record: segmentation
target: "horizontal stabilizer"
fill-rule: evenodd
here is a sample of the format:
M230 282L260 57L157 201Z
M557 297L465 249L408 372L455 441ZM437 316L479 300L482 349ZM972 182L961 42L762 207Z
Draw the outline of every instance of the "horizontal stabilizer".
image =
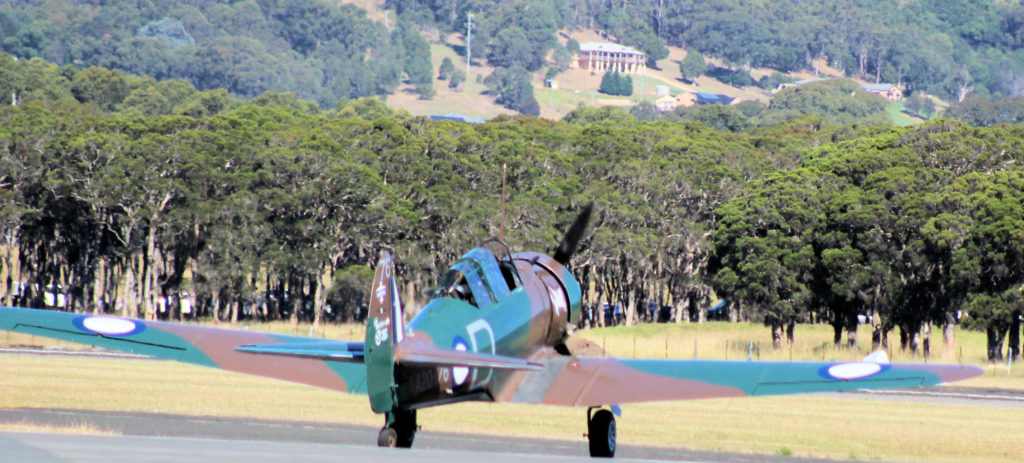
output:
M512 357L444 349L429 345L421 344L401 343L395 346L395 363L425 366L451 366L477 368L486 368L510 370L541 370L545 368L540 364Z
M306 342L260 344L250 344L237 347L235 351L258 354L286 356L327 360L363 362L364 344L360 342L348 342L330 341L322 342L310 341Z
M883 350L880 349L864 357L863 362L883 364L889 364L890 362L887 353Z

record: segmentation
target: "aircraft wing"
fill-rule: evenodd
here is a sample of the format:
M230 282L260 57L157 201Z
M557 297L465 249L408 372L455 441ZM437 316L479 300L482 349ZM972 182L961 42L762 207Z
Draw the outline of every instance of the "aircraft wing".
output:
M545 370L526 374L513 393L498 399L514 402L575 406L586 406L643 402L853 390L868 388L888 388L928 386L970 378L981 374L984 370L974 366L924 364L894 364L870 362L772 362L697 360L620 359L608 357L553 357L544 360Z
M363 343L282 335L106 316L8 307L0 307L0 329L62 340L231 371L273 378L351 393L366 393L366 370L363 362Z

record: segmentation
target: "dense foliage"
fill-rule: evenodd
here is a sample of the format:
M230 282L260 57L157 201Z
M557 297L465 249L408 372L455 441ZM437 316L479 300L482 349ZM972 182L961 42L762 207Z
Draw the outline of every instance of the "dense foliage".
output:
M268 91L288 91L331 108L340 99L391 93L404 77L414 84L429 83L432 72L429 48L414 25L402 21L391 31L380 23L369 20L363 9L341 2L257 0L222 2L209 0L189 2L167 0L80 2L45 0L13 0L0 5L0 49L20 58L41 57L60 65L99 66L160 79L174 78L187 80L200 90L224 89L240 97L251 98Z

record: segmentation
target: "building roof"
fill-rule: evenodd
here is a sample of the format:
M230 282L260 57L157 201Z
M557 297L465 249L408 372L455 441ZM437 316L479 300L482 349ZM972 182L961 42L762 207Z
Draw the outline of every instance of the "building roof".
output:
M731 103L735 98L720 94L716 94L700 92L694 92L697 98L697 102L701 104L722 104L727 105Z
M580 52L593 51L611 53L638 54L643 55L643 52L631 47L611 43L593 42L580 44Z
M830 79L831 78L819 77L814 77L816 78L811 78L799 80L792 83L792 85L797 85L797 86L815 82L822 81Z
M886 92L895 87L893 84L885 83L881 83L879 84L866 84L862 85L862 89L869 92L877 91L878 92Z
M427 116L432 120L450 120L459 122L472 123L477 124L486 122L485 119L469 116L454 112L443 115L433 115Z

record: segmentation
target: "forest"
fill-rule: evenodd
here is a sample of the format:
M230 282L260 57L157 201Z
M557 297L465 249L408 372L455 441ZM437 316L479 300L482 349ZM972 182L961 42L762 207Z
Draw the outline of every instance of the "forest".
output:
M289 93L268 92L242 101L221 90L199 91L183 80L158 81L97 67L82 69L0 55L0 81L18 83L11 105L0 106L0 292L3 303L169 319L190 318L337 321L360 320L375 258L382 248L395 252L405 300L416 306L436 275L470 247L500 233L515 250L551 251L581 205L596 200L598 218L571 267L585 287L587 304L620 303L626 324L643 322L648 304L669 307L671 321L702 320L710 303L726 299L734 319L764 322L778 346L794 338L797 322L831 323L835 343L856 344L857 317L867 315L875 329L872 344L894 345L917 352L930 349L932 326L948 341L957 325L987 331L991 359L1020 355L1020 317L1024 304L1024 125L974 127L945 118L905 129L882 124L843 123L809 115L766 126L719 130L698 120L644 122L620 108L580 108L561 121L505 116L478 125L416 118L371 98L351 100L329 111ZM507 186L505 227L501 217L503 184ZM177 301L193 302L187 314Z
M910 93L920 90L959 103L969 95L991 99L1024 95L1024 7L1020 3L979 0L826 0L821 2L744 0L610 1L383 0L373 4L386 11L383 21L370 18L365 9L347 2L262 0L227 1L117 0L70 2L55 0L7 0L0 3L0 49L19 58L42 58L59 65L98 66L162 80L172 78L189 81L198 91L225 89L235 97L252 98L267 92L290 92L330 109L344 99L392 94L401 82L412 84L424 99L432 96L429 41L441 43L494 68L491 93L498 103L529 115L535 111L529 74L546 71L548 79L567 67L577 43L562 41L558 31L590 29L647 53L649 66L665 65L669 46L681 47L722 61L729 72L759 67L781 71L817 71L816 62L825 62L843 76L898 84ZM474 13L469 51L466 46L467 17Z

